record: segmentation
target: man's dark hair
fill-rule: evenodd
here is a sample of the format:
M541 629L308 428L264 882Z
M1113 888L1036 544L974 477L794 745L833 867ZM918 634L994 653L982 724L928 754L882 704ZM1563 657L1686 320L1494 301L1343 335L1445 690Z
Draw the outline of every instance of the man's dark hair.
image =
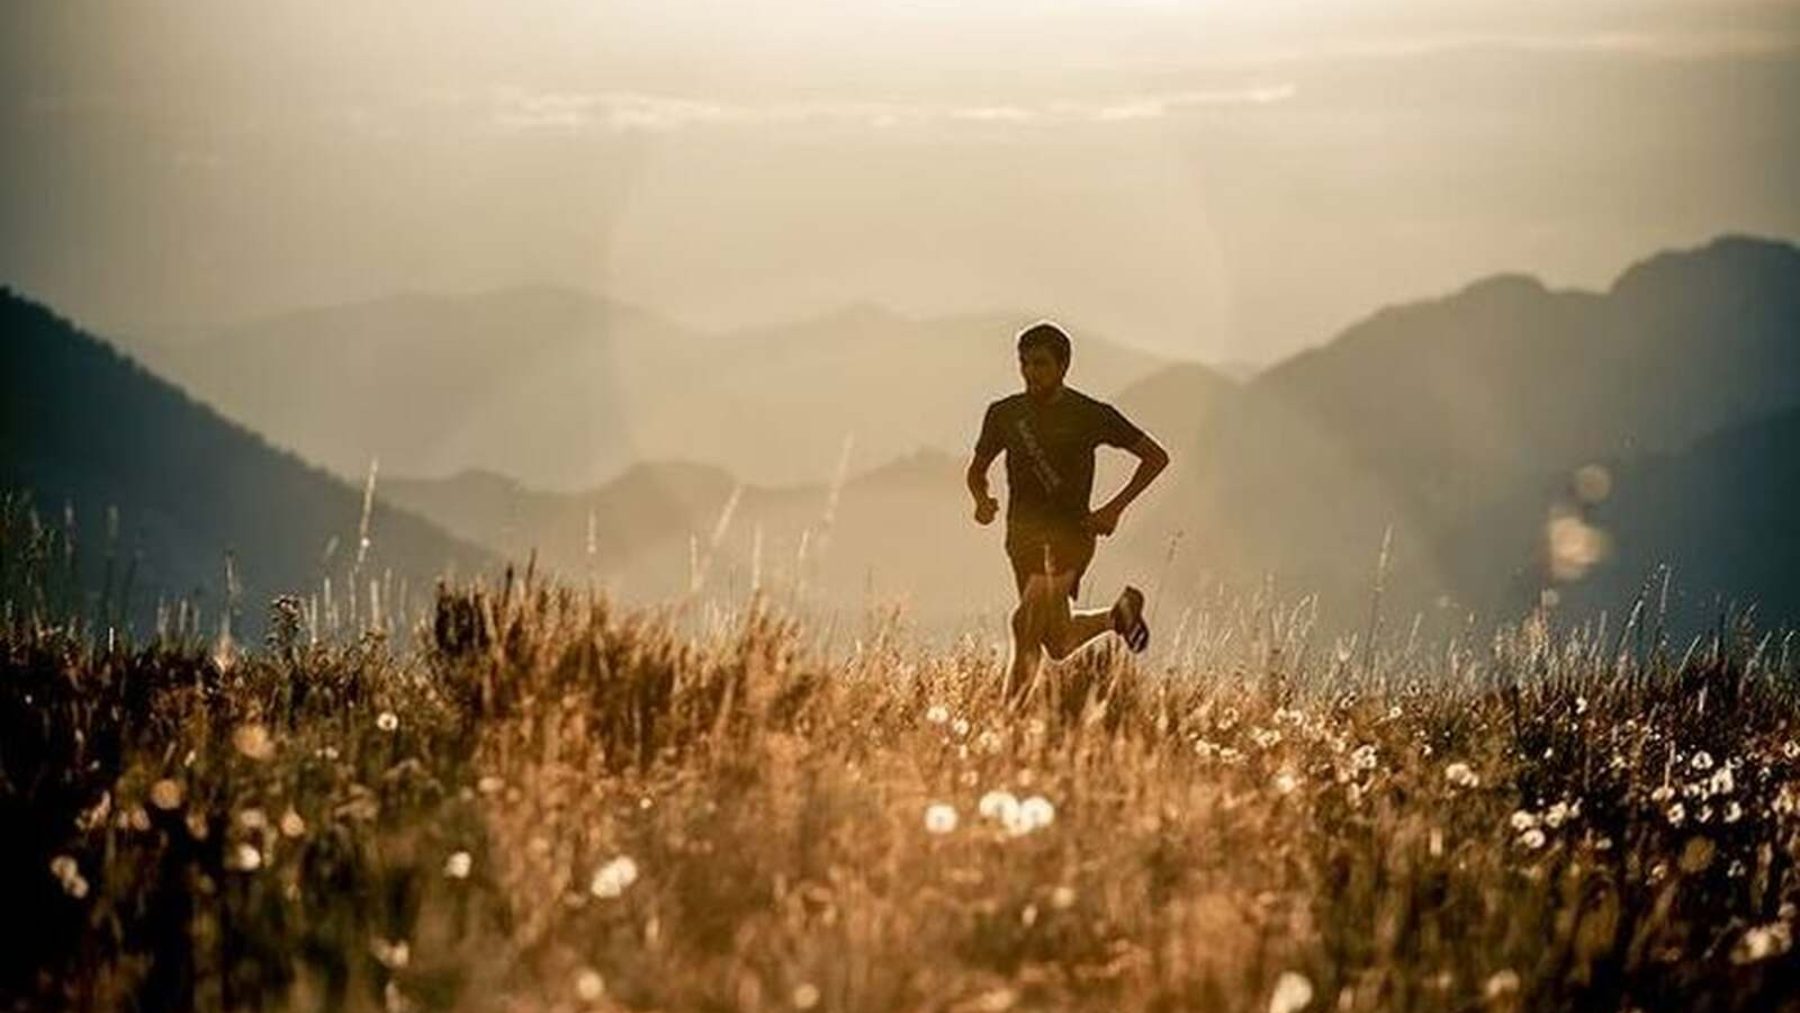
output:
M1067 366L1071 358L1071 342L1069 336L1059 327L1053 323L1046 321L1032 325L1021 332L1018 337L1017 346L1018 353L1022 355L1030 349L1036 347L1048 348L1063 366Z

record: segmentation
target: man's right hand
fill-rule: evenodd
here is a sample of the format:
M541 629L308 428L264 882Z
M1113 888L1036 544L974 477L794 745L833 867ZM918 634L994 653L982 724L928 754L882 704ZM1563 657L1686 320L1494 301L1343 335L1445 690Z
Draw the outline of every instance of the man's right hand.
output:
M998 514L999 502L992 496L977 498L974 513L974 518L977 523L984 526L992 522Z

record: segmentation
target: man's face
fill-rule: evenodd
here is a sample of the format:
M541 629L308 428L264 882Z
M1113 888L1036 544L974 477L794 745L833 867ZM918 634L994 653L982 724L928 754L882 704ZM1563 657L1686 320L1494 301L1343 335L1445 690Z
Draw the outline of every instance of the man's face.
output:
M1050 349L1040 346L1034 346L1021 352L1019 356L1020 370L1029 394L1042 396L1054 393L1061 385L1067 368Z

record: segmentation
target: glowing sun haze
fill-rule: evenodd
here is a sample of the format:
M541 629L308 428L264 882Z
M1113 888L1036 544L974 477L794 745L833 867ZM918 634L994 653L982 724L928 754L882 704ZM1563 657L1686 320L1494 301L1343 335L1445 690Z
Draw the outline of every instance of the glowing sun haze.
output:
M1800 237L1800 116L1800 5L1772 0L1416 2L778 2L754 3L8 5L1 17L0 279L97 327L159 331L407 290L466 291L532 282L573 286L716 328L793 318L866 299L918 314L992 309L1058 317L1139 347L1212 360L1269 360L1321 339L1382 303L1434 294L1494 271L1531 271L1556 284L1603 285L1631 259L1729 231Z

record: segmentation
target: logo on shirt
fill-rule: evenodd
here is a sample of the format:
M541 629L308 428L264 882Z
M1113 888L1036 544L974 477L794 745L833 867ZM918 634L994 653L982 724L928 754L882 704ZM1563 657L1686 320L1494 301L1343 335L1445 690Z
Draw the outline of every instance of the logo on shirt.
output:
M1061 487L1063 480L1049 461L1046 453L1026 418L1018 418L1014 424L1022 446L1040 483L1046 491L1054 491Z

